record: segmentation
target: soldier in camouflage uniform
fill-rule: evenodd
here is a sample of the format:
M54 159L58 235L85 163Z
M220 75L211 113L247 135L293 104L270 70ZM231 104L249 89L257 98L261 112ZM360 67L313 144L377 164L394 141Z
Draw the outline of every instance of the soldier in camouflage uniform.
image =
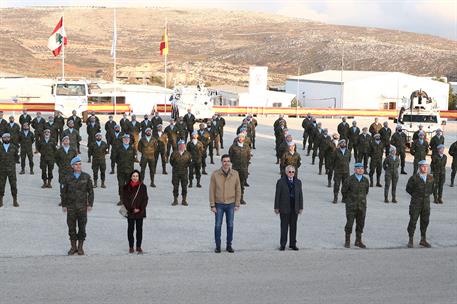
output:
M0 147L0 207L4 206L3 205L3 199L5 192L5 188L7 179L9 180L11 192L13 199L13 207L19 207L17 199L17 190L16 167L16 163L19 163L18 148L13 144L11 144L10 140L11 138L9 133L2 133L2 143Z
M94 195L92 181L90 175L81 171L81 159L77 156L71 160L72 173L65 176L61 193L62 207L63 211L67 213L67 223L71 246L68 255L73 255L76 253L79 255L85 255L83 246L86 236L87 212L92 210L94 199Z
M309 135L310 130L311 132L312 122L312 117L310 113L309 112L305 118L304 118L302 122L303 134L303 150L305 150L307 141L308 141Z
M36 117L32 120L31 125L34 129L35 144L36 154L38 150L38 147L37 147L41 141L42 135L43 137L43 132L45 128L46 122L44 118L42 118L41 113L42 112L37 112L37 117Z
M188 206L187 197L188 175L189 174L188 170L190 165L192 161L192 157L190 153L186 149L186 143L181 139L178 143L178 150L174 151L171 155L170 159L170 163L172 167L172 174L173 194L174 200L173 198L172 206L178 205L179 185L181 183L182 205L184 206Z
M154 182L156 166L156 158L158 154L159 146L158 141L152 135L152 128L147 128L144 135L141 139L138 144L138 151L142 154L141 156L140 165L141 169L140 180L144 181L146 171L146 167L149 166L150 176L150 187L156 187Z
M368 128L364 127L358 139L357 152L358 150L358 157L357 162L362 162L363 160L364 167L364 171L366 174L368 165L369 157L370 147L372 140L372 138L370 134L368 134Z
M367 178L363 175L364 171L363 164L357 162L354 166L355 173L346 180L343 185L343 196L346 197L345 204L346 202L346 217L347 221L345 227L345 247L350 249L350 237L352 232L354 220L356 222L356 239L354 245L361 248L366 248L365 244L362 241L362 235L365 223L367 204L367 197L369 190L369 183Z
M162 171L163 176L168 174L166 170L166 164L168 160L167 154L168 138L167 134L165 134L162 130L162 125L158 125L157 127L157 131L154 132L153 135L156 139L158 142L158 151L156 155L156 160L155 165L157 166L159 156L161 157Z
M408 249L413 247L413 240L417 221L420 216L420 222L421 240L419 244L424 247L429 248L432 246L426 241L426 233L429 222L430 214L430 196L434 191L434 183L433 176L428 173L428 166L425 160L418 161L419 170L410 177L407 183L406 190L411 196L409 211L410 219L407 230L409 235Z
M294 167L295 169L295 177L298 177L298 169L301 165L301 159L300 154L296 151L296 147L295 143L292 141L288 143L288 151L282 155L281 160L281 170L282 176L286 176L285 168L290 165Z
M152 123L150 119L149 121L149 117L146 113L144 116L144 118L140 125L141 127L141 134L143 137L146 133L146 129L149 128L153 129Z
M9 121L7 125L4 133L9 133L10 135L10 142L15 145L19 150L19 136L21 129L21 128L18 124L14 122L14 116L10 116L9 119Z
M374 137L375 134L378 134L382 127L381 123L379 123L378 118L375 118L374 122L370 125L369 132L370 132L372 137Z
M184 140L186 143L187 139L187 127L182 117L178 117L177 119L176 126L177 130L178 128L178 140Z
M322 175L322 168L324 164L325 158L325 156L328 152L328 150L331 150L332 140L332 139L328 133L328 129L324 128L322 132L322 137L320 141L319 148L319 175Z
M426 138L426 134L424 130L423 129L423 125L421 124L419 124L418 129L419 130L417 130L413 133L413 137L412 138L413 142L419 139L419 133L423 132L424 134L424 139L428 139ZM414 172L413 174L415 174Z
M167 158L169 158L170 154L176 150L177 148L177 144L179 136L179 129L176 127L174 119L170 120L170 124L166 127L164 131L167 135L168 136L167 151Z
M389 156L386 157L383 163L383 168L385 172L385 179L384 198L384 202L389 203L388 196L390 186L392 186L392 203L397 203L396 196L396 188L398 181L399 177L399 173L398 171L400 163L399 157L397 156L396 147L390 144L389 152Z
M436 134L431 138L430 143L430 148L432 152L432 157L438 153L438 146L443 144L444 146L445 139L442 133L441 129L437 129L436 132Z
M92 116L91 118L90 116L89 122L87 125L87 131L88 139L87 143L88 151L88 162L91 162L91 159L93 155L93 151L95 140L96 142L95 136L96 134L101 132L101 128L99 124L97 124L95 117L96 116Z
M348 147L352 154L353 154L355 162L357 162L358 158L358 142L360 134L360 130L357 126L357 123L354 119L352 122L352 126L349 130L348 141L349 139Z
M107 141L109 141L111 146L110 158L111 164L111 169L110 174L114 174L115 173L116 159L116 153L121 146L122 144L122 138L123 134L121 131L121 126L116 124L114 127L114 132L110 135L109 139L107 138ZM107 131L107 137L108 135L109 134Z
M311 151L314 146L314 142L316 134L315 130L317 127L317 123L315 118L313 118L312 121L310 129L308 135L309 133L308 144L307 152L306 156L309 156Z
M92 167L94 182L94 188L97 188L98 184L98 173L100 170L101 184L101 188L106 188L105 182L106 176L106 157L105 157L108 153L109 147L106 142L102 140L102 133L98 132L95 136L95 141L91 144L92 156L93 157L92 162Z
M118 203L118 206L122 205L122 201L123 187L130 179L131 172L134 170L134 164L136 157L136 151L130 143L130 134L124 134L122 137L122 143L118 149L116 149L117 176L118 184L118 191L120 199Z
M244 197L244 193L246 182L248 175L248 168L250 161L251 156L251 152L249 147L244 141L246 136L242 132L238 136L238 141L231 146L229 150L229 154L232 164L232 168L238 172L240 180L241 188L241 204L246 204Z
M33 175L34 173L33 169L34 165L33 158L33 144L35 141L35 137L32 131L29 130L29 127L27 123L24 123L22 130L19 135L20 154L21 160L21 170L19 174L25 174L25 166L26 158L28 158L30 170L30 174Z
M218 132L220 137L221 149L224 149L223 141L224 129L226 123L224 118L222 117L220 113L218 113L217 115L216 122L217 120Z
M206 168L206 164L207 150L210 142L210 138L211 136L207 130L206 131L206 126L203 122L199 125L198 136L199 140L201 141L203 145L204 151L202 155L202 173L203 175L207 175Z
M445 145L441 144L436 147L437 151L435 155L432 155L431 170L433 175L434 185L434 204L443 204L442 196L444 183L445 183L446 169L447 157L444 153Z
M42 140L39 146L40 160L40 168L42 172L42 176L43 184L40 188L52 188L51 183L53 176L53 171L55 163L55 159L57 151L56 144L57 146L55 139L51 137L51 131L48 129L44 130L44 135Z
M59 179L60 189L62 189L64 179L65 175L69 174L73 171L70 164L72 159L77 156L77 150L70 146L70 140L68 136L64 136L62 139L62 145L57 151L55 156L55 160L58 167ZM59 206L63 205L60 201Z
M349 138L350 127L346 120L348 119L346 117L342 117L342 122L338 125L337 129L339 136L340 134L340 139L345 139L347 142Z
M6 120L3 117L4 114L3 111L0 111L0 137L4 134L2 133L6 133L6 129L8 124Z
M321 122L317 123L317 127L313 129L314 134L313 137L313 146L312 161L312 165L316 164L315 163L315 159L318 154L319 147L322 140L322 133Z
M54 122L54 116L50 116L49 115L48 120L45 125L45 131L46 129L50 131L50 135L51 139L56 143L57 146L59 135L59 130L60 126ZM41 141L37 144L41 144L42 141ZM36 140L38 140L37 138ZM43 134L44 136L44 133Z
M54 114L53 121L53 125L55 125L55 131L57 131L56 134L55 139L53 136L53 131L48 125L44 128L47 128L51 130L51 139L52 137L55 141L57 145L63 133L65 123L65 119L62 117L62 113L59 111L55 111Z
M68 128L65 130L64 130L63 134L64 138L66 136L69 138L70 142L70 146L77 151L78 155L80 152L80 145L81 137L77 129L75 127L74 129L74 124L73 120L67 120L67 124Z
M330 145L330 149L326 150L325 155L325 166L328 182L327 188L331 188L331 182L333 175L334 167L335 155L335 151L340 148L338 144L339 140L339 135L338 133L334 133L332 137L332 144Z
M254 118L253 118L252 114L249 114L247 117L248 123L248 127L250 127L251 133L252 145L252 149L256 149L255 145L256 135L256 128L258 124L257 120Z
M418 136L419 136L419 138L413 142L412 146L411 147L410 152L414 157L414 166L413 175L417 173L418 167L418 163L421 161L426 159L426 155L428 154L429 150L429 145L427 141L425 139L425 134L424 132L420 132Z
M455 141L450 147L448 152L452 157L451 175L451 182L450 187L454 187L454 182L457 171L457 141Z
M334 194L333 204L336 204L338 200L338 194L340 190L340 185L345 183L346 180L349 176L349 164L351 157L351 152L347 149L346 144L346 140L342 139L338 143L338 147L335 151L333 157L334 186L333 190ZM342 202L345 203L346 197L342 191Z
M194 130L194 125L196 121L195 115L191 113L191 108L187 109L187 114L184 115L183 120L186 125L186 130L187 130L189 134L186 134L185 139L186 142L187 140L187 136L189 136L189 138L192 138L192 134Z
M135 150L138 150L138 144L140 139L141 127L141 123L136 119L136 115L132 115L131 117L131 121L129 123L129 133L131 137L132 143L133 146Z
M208 119L206 130L208 133L210 137L209 136L208 150L208 154L210 158L210 163L214 165L214 161L213 157L214 153L214 148L216 148L217 156L219 156L219 152L218 141L217 136L218 138L218 128L214 125L213 124L211 119Z
M401 174L408 174L405 170L406 147L407 138L406 134L402 131L402 127L401 125L397 125L396 130L396 132L392 135L390 143L395 146L397 151L397 155L400 157L401 165Z
M376 187L382 187L380 180L381 175L382 171L382 162L384 150L384 145L382 141L381 142L381 137L379 133L374 135L374 139L370 145L370 170L369 174L370 180L370 187L373 187L373 182L375 171L376 173Z
M121 132L124 134L130 134L131 130L131 126L130 121L128 118L128 116L125 112L120 120L119 124L121 128ZM132 139L131 140L132 142Z
M19 120L19 124L21 127L22 129L23 124L26 123L30 126L32 120L31 116L27 113L27 109L23 109L23 114L20 115Z
M281 143L283 143L288 134L288 130L285 126L285 121L281 121L280 120L279 125L275 130L275 143L276 157L277 159L276 164L279 164L280 162L281 155L279 150Z
M72 116L68 117L67 121L67 125L68 127L70 126L69 122L71 121L73 122L72 127L73 128L78 132L78 135L80 133L80 129L82 126L82 119L78 116L75 114L77 113L74 109L72 112ZM80 154L80 144L79 140L76 144L76 149L78 154ZM63 130L61 137L62 140L63 136L69 135L67 134L69 133L63 134L66 132L64 131ZM72 143L72 139L70 136L70 143ZM74 146L74 145L75 144L71 145Z
M388 123L386 120L383 124L383 128L380 129L379 134L383 145L385 149L385 152L386 158L389 154L389 148L391 141L392 130L388 127Z
M195 174L197 182L197 187L201 189L200 178L201 180L201 175L202 159L204 151L204 147L201 141L198 140L198 131L192 132L192 136L191 140L187 144L186 150L190 153L192 157L192 161L189 168L189 188L193 187L193 178Z
M105 134L106 142L108 145L108 149L109 153L111 148L112 148L113 142L112 142L114 135L114 127L118 124L113 120L113 116L111 115L109 115L109 119L108 120L105 124Z
M163 125L163 121L158 112L156 111L155 110L154 115L151 119L152 126L153 130L153 132L157 132L158 127L159 125Z
M279 151L280 159L281 160L283 155L288 152L289 148L289 143L293 142L293 138L291 134L287 134L289 135L285 136L285 140L284 141L280 143L278 150ZM283 169L281 161L279 165L280 169L278 174L282 175ZM234 142L235 144L237 140L237 137ZM296 151L296 147L295 145L295 149Z

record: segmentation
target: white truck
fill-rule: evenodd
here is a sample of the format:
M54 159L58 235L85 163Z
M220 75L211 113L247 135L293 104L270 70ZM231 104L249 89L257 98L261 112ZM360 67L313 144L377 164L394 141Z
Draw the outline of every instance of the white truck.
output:
M88 83L84 80L60 80L58 79L52 86L51 94L53 95L55 104L55 110L61 112L64 117L68 117L72 115L72 111L76 109L77 115L82 115L83 112L87 111L88 105L88 98L89 90Z
M425 91L417 90L412 93L409 100L407 99L403 99L403 105L399 112L398 118L393 120L396 123L401 124L403 129L407 136L407 146L410 147L412 143L414 133L419 130L419 126L422 125L422 130L426 133L426 137L429 141L431 137L433 137L437 129L442 128L442 126L446 125L446 120L441 118L438 110L436 101L429 97Z
M173 94L170 98L171 104L173 108L172 117L176 117L179 115L184 116L189 108L195 116L197 121L205 121L210 118L215 114L213 108L214 98L204 85L200 84L196 86L176 86L173 91Z

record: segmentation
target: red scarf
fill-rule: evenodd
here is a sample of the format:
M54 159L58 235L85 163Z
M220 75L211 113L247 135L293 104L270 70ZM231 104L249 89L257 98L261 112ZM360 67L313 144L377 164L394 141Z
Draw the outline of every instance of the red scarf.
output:
M131 180L130 183L129 183L131 187L135 187L139 186L141 182L139 181L135 182Z

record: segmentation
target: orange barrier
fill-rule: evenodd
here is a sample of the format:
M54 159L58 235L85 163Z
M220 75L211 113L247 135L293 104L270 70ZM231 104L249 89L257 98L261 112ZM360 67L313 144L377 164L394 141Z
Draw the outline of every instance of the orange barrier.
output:
M387 110L355 109L346 109L316 108L286 108L264 107L246 107L232 106L234 107L226 106L214 106L213 108L215 112L227 115L246 115L249 113L255 115L277 115L281 114L289 116L305 116L309 113L314 116L352 116L363 117L361 116L370 117L391 117L396 118L398 114L398 110ZM457 119L457 110L448 110L446 111L439 111L441 118ZM165 112L165 104L158 104L156 108L158 112ZM171 112L171 106L167 104L167 112Z
M9 112L18 111L22 111L26 109L31 112L54 112L55 108L53 103L0 103L0 111ZM88 104L88 111L93 111L97 113L114 113L114 105L110 103L105 104ZM116 112L118 113L131 112L130 105L126 104L117 104L116 107Z

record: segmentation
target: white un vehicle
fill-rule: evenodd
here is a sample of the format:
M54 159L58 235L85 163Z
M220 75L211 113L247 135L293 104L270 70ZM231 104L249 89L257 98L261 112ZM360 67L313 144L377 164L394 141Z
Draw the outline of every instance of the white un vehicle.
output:
M55 110L61 112L64 117L68 117L72 115L72 111L76 109L77 115L82 115L83 112L87 111L88 107L88 98L89 90L88 83L84 80L57 80L52 86L51 94L53 95L55 104Z
M437 129L441 128L446 124L446 120L441 118L438 110L436 101L429 97L425 91L417 90L412 93L409 100L407 99L403 99L403 105L399 113L398 118L393 121L401 125L407 136L407 146L410 147L413 140L413 134L419 129L419 125L423 125L423 130L426 134L426 138L429 139L435 135Z
M174 88L173 94L170 99L173 109L172 117L178 117L178 115L184 116L189 108L195 116L197 121L205 121L209 118L211 118L214 114L213 106L214 102L214 98L208 90L204 85L200 84L199 85L186 87L182 86L178 86Z

